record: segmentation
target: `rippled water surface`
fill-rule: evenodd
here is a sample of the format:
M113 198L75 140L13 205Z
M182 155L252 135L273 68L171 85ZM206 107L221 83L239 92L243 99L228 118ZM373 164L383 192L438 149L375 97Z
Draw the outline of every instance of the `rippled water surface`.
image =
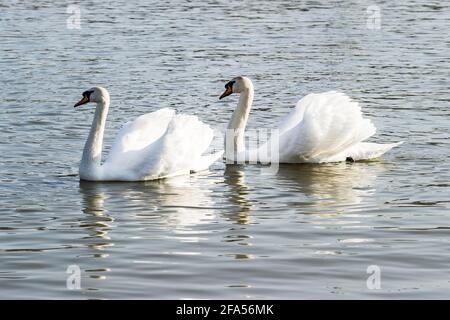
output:
M442 1L377 1L381 12L381 29L368 29L366 9L373 1L157 1L81 1L81 29L67 29L69 1L4 1L0 2L0 123L1 141L0 176L0 298L288 298L449 298L450 175L449 136L450 6ZM106 150L122 123L141 114L170 106L181 112L195 114L220 132L227 122L236 103L236 97L218 102L224 82L241 73L253 78L256 92L249 128L272 127L304 94L339 89L361 102L365 115L374 121L379 131L372 141L406 143L373 162L282 166L276 175L262 176L258 165L228 166L218 161L209 172L166 180L141 183L79 183L78 164L93 114L93 108L72 109L82 92L96 84L108 87L112 101L105 137ZM74 264L81 268L81 290L66 289L67 267ZM371 290L366 286L367 268L373 264L381 269L381 290Z

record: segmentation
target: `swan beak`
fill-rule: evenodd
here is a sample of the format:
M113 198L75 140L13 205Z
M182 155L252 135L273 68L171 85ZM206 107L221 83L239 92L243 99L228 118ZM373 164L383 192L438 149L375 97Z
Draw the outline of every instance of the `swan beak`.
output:
M220 100L225 97L231 95L233 92L232 86L227 86L225 91L224 92L219 98L219 100Z
M75 108L79 106L83 105L89 102L89 97L87 96L83 96L83 98L78 102L74 105L74 109Z

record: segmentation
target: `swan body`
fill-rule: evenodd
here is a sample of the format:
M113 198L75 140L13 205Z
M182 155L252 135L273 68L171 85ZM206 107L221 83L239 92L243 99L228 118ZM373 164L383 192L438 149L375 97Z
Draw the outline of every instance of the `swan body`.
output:
M213 130L207 125L201 122L196 116L186 115L178 115L173 109L167 108L143 115L130 122L126 123L119 131L113 143L108 156L103 164L101 160L103 137L110 100L108 91L101 87L95 87L83 93L83 97L74 107L90 102L96 102L97 106L89 135L85 145L79 169L80 179L95 181L141 181L158 179L205 170L222 155L222 152L208 155L204 155L213 138Z
M394 147L402 143L382 144L363 142L376 133L376 129L374 125L369 119L363 118L359 104L343 93L335 91L308 95L299 100L295 108L281 120L278 126L278 135L277 139L278 153L276 157L270 155L270 149L274 141L269 141L256 149L245 152L244 133L249 114L252 104L254 92L253 85L250 79L245 77L236 77L225 85L226 90L219 99L221 99L233 93L240 93L238 105L226 129L234 131L234 135L231 135L232 142L226 141L226 148L233 147L232 153L227 148L226 157L230 154L245 154L240 158L248 161L290 163L317 163L345 161L349 159L353 161L373 159L379 157ZM231 136L227 133L227 138Z

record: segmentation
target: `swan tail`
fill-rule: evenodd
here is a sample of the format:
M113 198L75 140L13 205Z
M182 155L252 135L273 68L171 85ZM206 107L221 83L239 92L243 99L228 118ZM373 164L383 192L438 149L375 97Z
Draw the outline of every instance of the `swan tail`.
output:
M349 157L355 161L362 160L368 160L377 158L381 156L395 147L400 145L404 143L403 141L395 143L387 144L369 143L363 142L357 144L350 149L347 154L346 158Z
M224 152L223 151L216 152L208 155L204 155L200 157L200 158L195 165L191 168L191 172L198 172L206 170L215 162L220 158L221 158Z
M404 143L400 142L388 144L379 144L375 143L361 142L340 153L324 159L319 162L337 162L349 160L353 161L370 160L378 158L395 147Z

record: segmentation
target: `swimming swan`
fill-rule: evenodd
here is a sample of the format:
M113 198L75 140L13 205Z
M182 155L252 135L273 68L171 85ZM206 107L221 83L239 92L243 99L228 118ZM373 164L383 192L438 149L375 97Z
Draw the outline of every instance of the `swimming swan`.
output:
M138 181L158 179L205 170L217 159L221 156L222 152L208 155L203 155L211 143L213 136L213 130L207 125L201 122L196 116L184 115L176 115L174 109L166 108L143 115L124 125L118 133L105 162L101 164L103 138L106 119L110 102L109 92L103 87L94 87L82 93L82 98L74 107L80 106L90 102L97 103L94 117L88 138L85 145L79 169L80 179L95 181Z
M233 113L227 128L227 137L231 135L232 141L226 141L226 160L236 161L236 154L244 154L244 158L248 161L257 161L287 163L316 163L365 160L379 157L392 148L402 143L382 144L363 142L376 133L376 129L373 123L368 119L363 118L360 106L343 93L333 91L317 94L313 93L309 94L298 101L296 107L286 116L282 119L278 126L278 157L270 156L270 141L257 149L245 152L244 133L252 103L254 95L254 88L250 79L242 76L233 79L225 85L225 91L219 99L223 98L234 93L240 94L238 105ZM234 134L228 135L229 130L234 131ZM234 149L229 152L228 146Z

